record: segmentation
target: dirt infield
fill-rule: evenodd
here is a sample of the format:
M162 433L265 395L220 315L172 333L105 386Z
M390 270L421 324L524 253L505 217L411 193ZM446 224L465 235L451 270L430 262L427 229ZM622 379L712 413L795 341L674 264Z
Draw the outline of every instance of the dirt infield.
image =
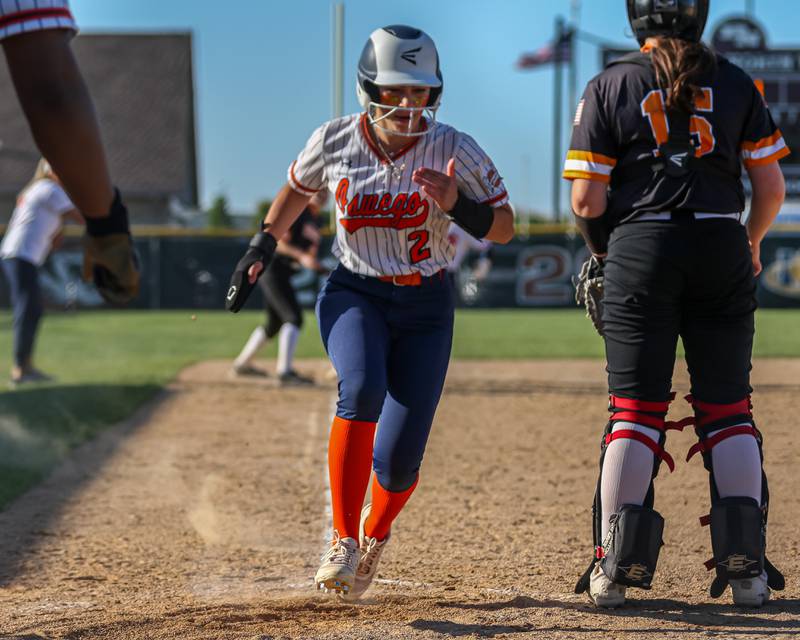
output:
M708 509L707 476L700 461L682 462L694 438L690 432L670 436L668 447L678 462L674 475L663 468L657 483L657 506L668 521L659 573L651 592L634 591L631 603L616 613L597 611L571 589L590 557L590 505L595 481L599 438L605 420L603 367L598 361L454 362L428 450L419 488L397 523L375 586L361 605L344 605L312 591L311 582L326 533L328 517L325 454L336 385L330 381L310 390L279 390L271 382L244 383L227 379L225 363L206 363L187 370L146 410L78 451L49 480L0 514L0 638L171 638L192 639L343 638L621 638L794 637L800 635L800 545L795 527L800 518L797 422L800 360L759 361L754 370L756 417L765 433L767 464L773 496L769 540L772 561L786 573L788 588L763 610L751 612L731 607L729 594L714 602L706 595L710 578L701 565L711 555L708 533L696 519ZM325 364L307 361L300 366L323 377ZM686 415L686 405L675 403L672 417ZM678 373L675 389L686 391L685 375Z

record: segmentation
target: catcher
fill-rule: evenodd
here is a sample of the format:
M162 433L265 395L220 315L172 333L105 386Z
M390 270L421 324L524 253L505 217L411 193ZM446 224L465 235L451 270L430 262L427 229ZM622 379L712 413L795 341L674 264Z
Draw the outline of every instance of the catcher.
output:
M103 299L113 304L126 304L138 294L139 272L130 234L127 211L118 191L113 188L93 104L71 49L70 41L77 29L66 0L51 0L44 2L25 3L0 2L0 36L11 76L37 146L60 178L67 193L86 221L84 276L93 280Z
M663 461L672 470L673 462L665 448L667 430L693 424L699 441L688 454L701 453L710 477L711 511L701 522L709 525L713 555L706 567L717 572L709 593L718 598L729 585L736 605L759 607L769 599L771 589L783 589L784 579L765 557L769 494L762 466L762 437L753 420L750 379L757 274L761 271L759 245L783 203L785 187L778 161L790 153L751 77L701 43L710 0L627 0L628 17L642 50L614 62L588 84L577 112L564 177L572 181L572 201L577 223L593 255L579 286L579 297L586 300L605 339L611 415L601 442L600 474L594 504L594 553L590 566L575 588L603 608L623 605L627 587L650 588L662 543L663 519L654 508L654 480ZM683 340L691 381L693 416L676 423L665 422L678 336ZM744 163L753 191L749 220L741 222L745 203L740 164Z

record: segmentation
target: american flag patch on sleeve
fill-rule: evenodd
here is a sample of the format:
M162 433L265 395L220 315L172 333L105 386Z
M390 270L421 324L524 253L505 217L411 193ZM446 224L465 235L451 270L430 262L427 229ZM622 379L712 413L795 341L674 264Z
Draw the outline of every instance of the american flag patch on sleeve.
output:
M585 99L581 99L577 107L573 122L574 126L578 126L580 124L585 104Z

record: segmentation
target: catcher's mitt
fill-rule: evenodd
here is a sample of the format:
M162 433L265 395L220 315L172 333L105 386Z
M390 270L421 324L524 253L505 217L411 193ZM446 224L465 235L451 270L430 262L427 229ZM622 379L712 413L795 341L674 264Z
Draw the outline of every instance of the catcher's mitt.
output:
M579 276L573 280L576 290L575 297L577 304L585 307L587 313L599 335L604 336L603 330L602 313L604 282L603 269L603 260L592 255L582 266Z
M119 192L115 190L115 196L108 216L104 218L86 218L86 235L84 239L84 249L83 272L84 279L93 281L98 291L107 302L116 305L123 305L135 298L139 291L140 276L138 259L134 249L129 229L127 210L121 199Z

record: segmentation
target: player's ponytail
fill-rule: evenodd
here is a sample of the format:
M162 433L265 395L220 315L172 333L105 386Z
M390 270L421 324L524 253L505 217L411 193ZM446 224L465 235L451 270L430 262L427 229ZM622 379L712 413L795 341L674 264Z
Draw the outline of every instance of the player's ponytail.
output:
M659 86L666 92L666 109L677 109L690 113L694 111L696 98L700 91L698 84L702 78L713 74L718 66L716 56L704 43L665 37L657 37L650 54Z

